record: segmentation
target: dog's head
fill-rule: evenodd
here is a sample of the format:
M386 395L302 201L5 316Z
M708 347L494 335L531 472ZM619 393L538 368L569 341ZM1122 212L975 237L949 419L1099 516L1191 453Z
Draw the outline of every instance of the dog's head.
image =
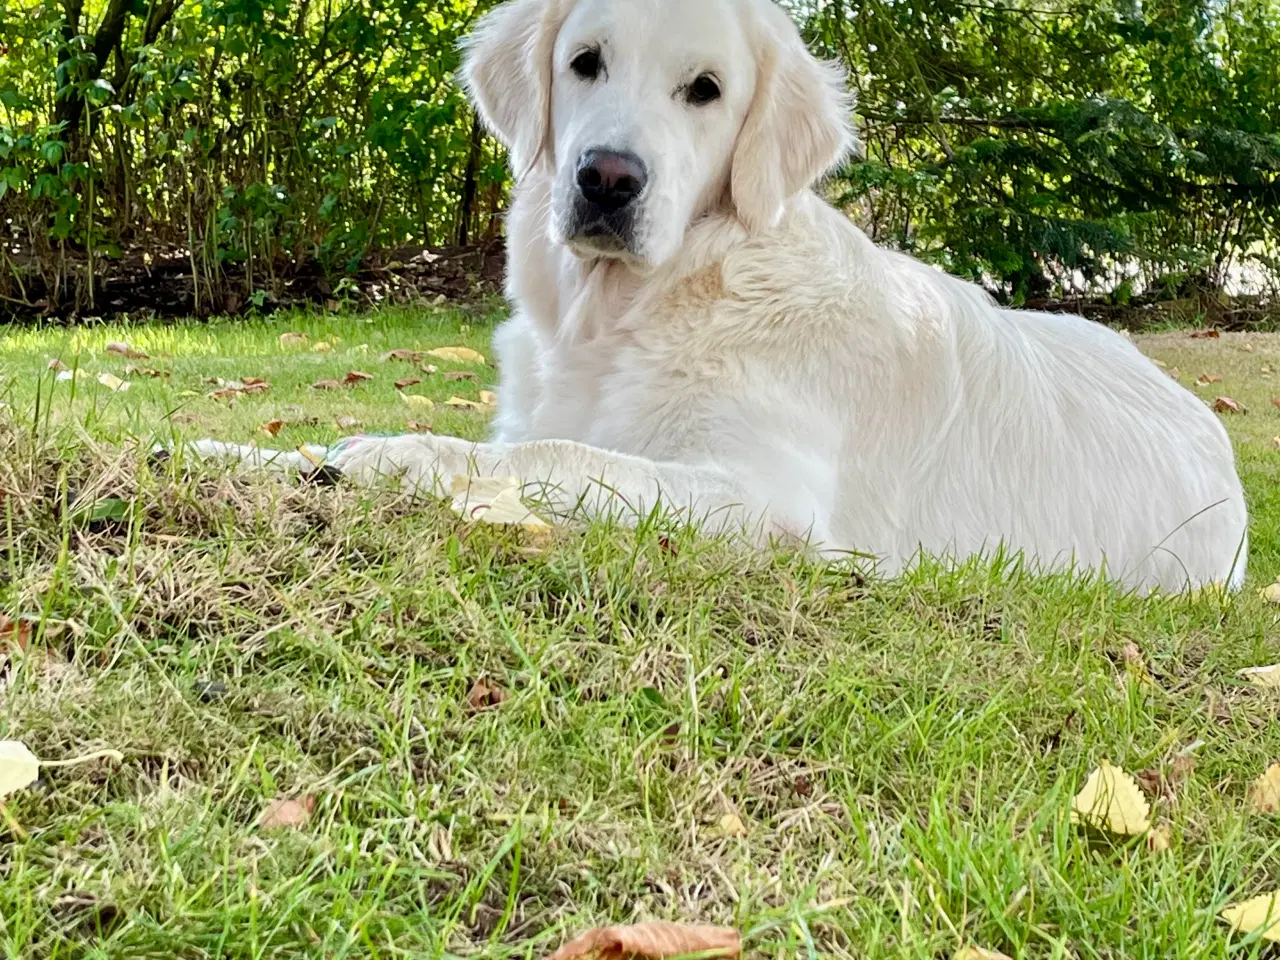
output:
M483 18L466 44L464 80L484 121L507 146L517 178L535 170L552 177L551 238L585 257L621 257L649 267L664 262L680 248L689 223L711 210L728 206L753 233L775 226L786 202L839 162L854 144L843 72L810 56L790 18L770 0L510 0Z

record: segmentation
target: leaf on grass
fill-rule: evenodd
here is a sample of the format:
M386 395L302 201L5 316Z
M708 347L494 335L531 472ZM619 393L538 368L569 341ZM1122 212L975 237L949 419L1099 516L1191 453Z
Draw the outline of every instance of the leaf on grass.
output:
M1221 911L1220 917L1231 924L1233 932L1248 934L1258 933L1262 939L1280 943L1280 890L1268 894L1264 894L1242 903L1228 906Z
M363 426L362 422L355 417L347 416L342 416L337 418L335 424L339 430L348 430L357 429Z
M260 429L265 435L272 438L277 437L285 425L285 421L278 419L264 424Z
M208 396L211 399L232 403L240 398L242 392L230 387L212 391Z
M1248 680L1256 686L1264 688L1280 690L1280 663L1275 665L1246 668L1239 671L1239 675Z
M716 829L721 836L728 837L745 837L748 833L746 826L738 815L730 813L721 817L717 822Z
M168 378L170 375L169 371L160 370L151 368L139 367L132 364L127 364L124 369L125 376L139 376L152 379Z
M480 402L488 406L496 406L497 402L497 395L491 391L481 390L479 393Z
M123 380L108 372L103 372L98 375L97 379L99 384L114 392L126 392L131 386L129 382Z
M1205 329L1191 332L1188 336L1192 339L1219 339L1221 335L1219 330L1215 329Z
M954 955L953 960L1012 960L1006 954L974 946L967 946L962 948Z
M1147 836L1146 841L1149 850L1154 853L1160 853L1167 852L1171 846L1171 830L1169 824L1163 823L1153 829Z
M488 411L493 405L492 400L496 400L495 395L488 391L481 391L481 399L476 401L454 396L445 401L445 405L450 407L475 411Z
M466 702L469 709L476 712L499 705L510 697L507 690L493 680L483 677L476 681L467 695Z
M312 348L313 352L322 353L328 352L332 349L330 344L327 342L322 340L315 343Z
M481 365L485 365L485 357L475 350L460 346L433 349L426 352L427 356L451 362Z
M238 381L229 385L234 388L238 388L241 392L249 394L258 394L268 392L271 387L270 382L264 378L258 377L244 377Z
M59 372L63 372L69 369L61 359L57 358L53 358L48 361L47 368L52 371Z
M434 402L429 398L424 396L401 393L399 395L402 401L411 408L416 409L430 409L435 406Z
M374 375L361 371L352 370L348 372L343 379L345 383L352 386L356 384L374 380Z
M552 954L549 960L621 960L625 957L649 958L655 960L696 954L708 958L733 958L740 954L741 946L739 933L731 928L706 925L689 925L665 922L650 922L637 924L595 928L565 944Z
M1273 439L1273 445L1280 451L1280 436L1274 436Z
M418 363L425 355L422 351L409 349L396 349L382 355L379 362L400 361L412 363Z
M0 799L26 787L35 782L39 776L40 761L22 742L11 741L0 741Z
M1219 396L1214 400L1213 409L1217 412L1223 414L1229 413L1238 414L1244 414L1248 412L1244 405L1230 397L1224 396Z
M449 371L444 374L443 379L449 382L455 382L469 380L475 381L479 379L478 374L470 371Z
M1223 378L1220 376L1214 375L1202 374L1196 381L1197 386L1206 386L1221 382Z
M403 390L411 386L417 385L422 383L422 378L410 377L402 379L396 381L394 385L397 390Z
M1249 794L1249 802L1251 811L1262 814L1275 814L1280 813L1280 762L1273 765L1252 784Z
M315 806L315 797L309 794L296 798L278 798L270 802L258 818L257 825L262 830L281 829L300 829L309 823Z
M452 480L452 506L455 511L468 520L491 524L517 525L529 530L546 530L550 527L525 506L520 498L521 484L516 477L471 477L455 476Z
M343 385L338 381L330 379L325 379L316 381L311 385L312 389L321 390L332 390L341 389Z
M279 342L282 347L290 347L304 345L310 340L306 334L298 332L287 332L279 336Z
M1272 405L1280 409L1280 397L1273 397L1271 400Z
M15 649L25 652L28 648L32 634L32 626L31 621L21 618L15 621L0 613L0 645L7 646L10 650Z
M1081 823L1119 835L1134 836L1145 834L1150 829L1149 806L1132 776L1104 759L1087 780L1083 788L1073 801L1070 822Z
M123 342L111 342L106 344L105 348L106 352L132 360L143 360L151 358L145 351L138 350Z
M420 433L432 433L433 429L431 425L419 423L410 419L406 424L406 428L411 432Z
M1280 605L1280 579L1263 588L1260 592L1261 597L1268 603Z

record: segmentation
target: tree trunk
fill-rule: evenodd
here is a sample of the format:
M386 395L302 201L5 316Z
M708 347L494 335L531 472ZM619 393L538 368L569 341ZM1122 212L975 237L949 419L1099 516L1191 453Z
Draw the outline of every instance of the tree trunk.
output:
M465 170L457 237L459 246L466 246L469 239L469 229L473 213L477 190L477 177L483 143L483 133L479 116L474 114L471 130L469 152Z

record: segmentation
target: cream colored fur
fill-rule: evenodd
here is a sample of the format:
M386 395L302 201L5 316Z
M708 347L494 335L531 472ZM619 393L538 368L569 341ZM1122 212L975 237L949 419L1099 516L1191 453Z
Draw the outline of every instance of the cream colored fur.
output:
M555 510L643 514L659 502L717 529L807 539L822 551L873 553L891 574L925 552L959 559L1003 548L1022 552L1040 567L1100 569L1130 586L1171 590L1244 578L1247 516L1230 443L1215 415L1113 332L1078 317L1002 310L977 288L875 244L810 189L850 148L849 110L839 73L811 58L786 16L768 0L511 0L483 19L467 49L466 78L475 102L494 132L509 145L519 179L508 221L510 318L495 335L501 380L494 442L477 445L432 435L365 439L344 448L333 462L356 479L398 472L410 486L443 488L456 473L509 474L546 486ZM603 256L565 234L573 164L581 149L602 145L634 150L651 168L635 249L622 256ZM708 69L723 82L723 99L697 112L670 94L691 70ZM608 79L586 88L565 67L584 43L602 43Z

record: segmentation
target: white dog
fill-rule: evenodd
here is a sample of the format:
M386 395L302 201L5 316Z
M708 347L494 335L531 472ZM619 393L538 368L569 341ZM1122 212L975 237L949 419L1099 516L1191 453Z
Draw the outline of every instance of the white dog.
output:
M465 80L481 116L509 149L517 184L508 224L510 318L495 335L501 378L495 442L480 445L431 435L360 439L339 449L333 465L356 479L396 472L410 485L439 489L456 473L502 474L549 485L557 509L682 507L717 530L752 525L758 535L802 537L824 551L871 552L893 573L924 552L958 558L1005 549L1023 552L1041 568L1093 568L1140 589L1179 590L1216 581L1238 587L1245 573L1247 513L1230 442L1215 415L1118 335L1079 317L1000 310L980 289L874 244L810 188L851 149L850 104L841 72L812 58L788 17L769 0L511 0L484 17L466 47Z

